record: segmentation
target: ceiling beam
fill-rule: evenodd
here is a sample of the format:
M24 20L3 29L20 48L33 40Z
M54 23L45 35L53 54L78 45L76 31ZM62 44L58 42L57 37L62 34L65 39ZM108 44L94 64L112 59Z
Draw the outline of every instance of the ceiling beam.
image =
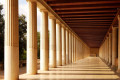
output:
M118 10L98 10L90 11L92 10L87 11L89 10L84 11L80 10L82 11L78 10L80 11L58 11L60 10L56 11L58 15L59 14L73 14L80 13L78 14L83 13L83 14L88 13L114 13Z
M68 7L63 8L61 7L62 8L51 7L55 10L76 10L89 9L98 9L111 8L120 8L120 5L102 5L100 6L95 6L83 7L80 6L76 7Z
M106 0L108 1L95 1L91 2L93 1L83 2L78 1L80 2L73 2L75 1L72 2L64 3L64 0L63 3L57 3L57 1L54 3L49 4L51 3L48 4L51 6L62 6L67 5L67 6L71 5L69 6L78 5L85 5L98 4L111 4L112 2L112 4L116 3L120 3L120 0L116 0L112 1Z
M111 13L107 14L103 13L105 14L83 14L85 15L79 14L59 14L59 16L64 17L82 17L80 16L85 17L90 17L95 16L93 17L103 16L101 17L106 16L114 16L114 14L109 14Z

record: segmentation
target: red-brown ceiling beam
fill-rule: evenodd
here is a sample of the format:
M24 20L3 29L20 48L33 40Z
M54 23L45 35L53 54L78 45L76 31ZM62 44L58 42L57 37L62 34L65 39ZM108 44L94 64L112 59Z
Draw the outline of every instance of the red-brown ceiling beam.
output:
M71 7L59 8L54 7L53 9L56 10L74 10L87 9L99 9L103 8L101 9L108 8L120 8L120 5L100 5L102 6L97 6L93 7L95 6L83 7Z
M98 4L109 4L114 3L112 4L116 3L120 3L120 0L116 0L112 1L106 0L108 1L95 1L91 2L93 1L83 2L79 2L81 1L77 2L72 1L74 2L63 3L65 2L61 3L56 3L58 2L54 3L48 4L51 6L61 6L68 5L66 6L71 5L69 6L78 5L85 5Z
M85 13L83 14L88 13L114 13L118 10L96 10L98 11L94 10L96 11L68 11L70 12L64 11L60 11L62 12L56 11L58 15L59 14L72 14L81 13Z
M93 16L97 17L100 16L104 17L102 16L115 16L115 14L109 14L111 13L107 14L103 13L105 14L83 14L85 15L77 14L66 14L68 15L61 14L58 16L65 17L82 17L80 16L84 17L88 17L89 15L89 17Z
M69 26L72 28L109 28L109 26Z
M85 25L106 25L110 26L111 23L93 23L95 24L91 23L68 23L66 24L73 25L71 24L78 25L82 25L80 26Z
M73 18L69 16L68 18L69 20L72 19L85 19L83 20L88 19L86 20L91 19L93 20L94 19L113 19L115 17L97 17L85 18L79 18L81 17L75 18L73 16ZM64 18L66 18L65 16Z
M97 22L102 21L113 21L111 20L104 20L94 19L90 20L92 19L88 20L89 19L85 20L82 20L78 18L78 19L71 18L69 19L70 18L66 19L68 18L64 19L64 21L71 20L72 21L73 20L86 21L97 21L95 22L99 21Z
M110 21L94 21L96 22L90 21L86 21L82 22L84 21L81 21L77 20L79 21L75 20L76 21L71 20L67 20L64 22L70 22L79 23L77 22L82 23L113 23Z

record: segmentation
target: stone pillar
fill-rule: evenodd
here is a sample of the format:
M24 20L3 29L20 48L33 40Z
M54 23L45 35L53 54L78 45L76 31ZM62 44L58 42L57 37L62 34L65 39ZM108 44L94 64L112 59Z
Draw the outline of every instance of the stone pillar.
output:
M118 68L117 72L120 73L120 15L118 15Z
M45 70L49 70L49 45L48 32L48 14L47 10L41 10L42 15L41 26L41 37L40 35L41 39L40 43L41 47L40 60L40 70L47 71Z
M66 64L69 64L69 32L66 28Z
M72 63L72 47L71 49L72 45L72 41L71 36L71 32L69 32L69 63Z
M105 61L107 64L107 39L106 37L105 44Z
M109 37L107 37L107 65L109 62Z
M5 54L5 63L4 61L5 67L4 67L5 69L5 74L4 72L5 76L4 79L7 80L18 80L19 78L19 33L18 20L19 22L18 17L18 0L6 0L5 5L6 3L5 7L6 5L5 9L6 7L5 11L6 9L5 14L5 44L4 48Z
M76 42L77 40L75 36L75 63L76 61L77 50L77 44L76 46L77 43Z
M109 33L109 65L113 64L112 63L112 33Z
M72 33L72 64L74 61L74 38Z
M61 39L62 41L61 36L61 23L59 22L57 22L56 27L56 48L57 52L56 50L57 56L57 66L62 66L62 43Z
M27 74L36 74L37 72L37 6L36 2L28 1L29 12L28 16L27 27Z
M118 40L117 41L118 34L118 28L117 27L113 27L112 30L112 68L115 68L116 59L117 53L118 48L117 50L118 46L117 48Z
M75 61L75 55L76 57L75 52L75 35L74 38L74 63Z
M56 66L56 21L55 17L51 16L50 17L50 66L51 68L55 68Z
M66 39L65 34L65 28L63 24L62 29L62 65L65 65L66 63L66 40L65 37Z

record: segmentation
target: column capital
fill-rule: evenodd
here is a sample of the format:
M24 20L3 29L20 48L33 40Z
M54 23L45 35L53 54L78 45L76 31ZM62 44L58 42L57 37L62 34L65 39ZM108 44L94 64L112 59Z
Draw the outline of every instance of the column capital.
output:
M112 26L112 30L113 29L119 28L116 26Z
M65 30L66 29L64 24L62 24L62 26Z
M35 0L26 0L28 3L28 1L33 2L38 2Z
M56 20L56 24L60 24L62 23L58 20Z
M49 16L49 19L56 19L56 17L54 16Z
M40 12L48 12L48 10L46 9L40 9Z

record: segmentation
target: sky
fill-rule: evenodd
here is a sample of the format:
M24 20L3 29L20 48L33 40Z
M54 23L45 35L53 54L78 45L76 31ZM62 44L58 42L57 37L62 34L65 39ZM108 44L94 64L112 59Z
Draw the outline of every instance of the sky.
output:
M27 1L25 0L17 0L19 1L18 5L19 3L19 15L23 15L22 14L26 16L26 20L27 20L28 8ZM37 31L40 32L40 22L41 18L40 20L41 16L39 9L37 9ZM5 12L5 8L4 10L5 6L5 0L0 0L0 3L3 4L3 15Z

